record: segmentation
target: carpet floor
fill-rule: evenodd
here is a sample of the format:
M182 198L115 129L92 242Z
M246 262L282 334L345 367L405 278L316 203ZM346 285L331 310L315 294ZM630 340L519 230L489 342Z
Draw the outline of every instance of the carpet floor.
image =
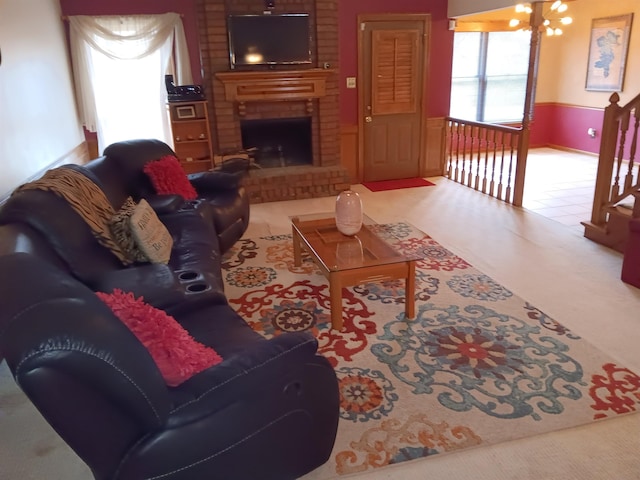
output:
M428 186L434 186L435 184L423 178L407 178L409 179L388 180L372 182L364 182L362 185L369 189L370 191L375 192L408 188Z
M640 405L640 377L489 277L411 225L402 222L380 226L397 238L396 248L422 257L416 272L416 318L408 321L404 315L404 285L402 281L363 285L343 290L343 331L330 330L330 306L327 282L310 260L295 268L290 235L276 235L239 241L225 257L223 274L230 303L253 328L268 337L287 331L311 330L319 341L319 350L334 366L340 386L341 408L337 440L329 462L310 474L308 479L324 479L342 475L369 472L393 464L479 446L499 443L584 424L636 411Z

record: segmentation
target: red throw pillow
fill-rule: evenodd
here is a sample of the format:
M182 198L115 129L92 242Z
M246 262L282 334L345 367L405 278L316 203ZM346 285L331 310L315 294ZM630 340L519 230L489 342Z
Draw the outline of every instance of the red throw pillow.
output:
M163 311L145 303L142 297L136 299L132 293L114 289L113 293L109 294L101 292L96 293L99 298L110 307L113 312L135 335L148 350L166 382L170 386L177 386L199 372L219 363L223 360L215 350L196 341L189 334L174 318L168 315Z
M193 200L197 198L197 193L187 176L179 161L175 156L168 155L147 163L143 168L144 172L148 175L157 194L176 194L180 195L186 200Z

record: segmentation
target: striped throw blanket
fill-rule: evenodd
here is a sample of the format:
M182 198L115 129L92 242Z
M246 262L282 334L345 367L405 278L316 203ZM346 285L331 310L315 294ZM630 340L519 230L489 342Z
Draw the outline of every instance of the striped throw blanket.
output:
M75 212L80 215L90 228L94 236L100 244L108 249L125 265L132 263L124 251L113 238L109 228L109 224L115 212L112 206L101 189L92 181L79 171L81 167L73 165L67 165L47 171L40 179L22 185L15 190L14 194L21 191L37 189L51 192L64 199Z

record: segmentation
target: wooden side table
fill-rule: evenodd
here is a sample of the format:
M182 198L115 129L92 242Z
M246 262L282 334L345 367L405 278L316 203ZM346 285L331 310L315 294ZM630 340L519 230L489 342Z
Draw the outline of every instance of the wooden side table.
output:
M168 103L173 140L174 150L186 173L193 173L211 170L213 166L213 155L207 105L207 101L187 101L183 102L172 102Z

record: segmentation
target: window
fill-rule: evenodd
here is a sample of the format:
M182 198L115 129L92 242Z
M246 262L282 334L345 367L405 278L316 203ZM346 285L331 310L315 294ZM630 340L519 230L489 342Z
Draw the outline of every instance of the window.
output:
M166 71L166 59L161 55L161 51L157 50L142 58L134 60L109 57L96 50L91 49L90 54L93 70L92 77L97 114L98 112L97 127L99 144L102 149L115 142L139 138L154 138L169 143L171 137L165 104L166 94L162 80Z
M455 34L453 59L450 116L461 119L491 123L502 123L519 121L523 119L531 35L529 31L518 31L514 32L460 32Z
M180 83L192 83L184 33L180 16L174 12L160 15L110 16L69 16L72 57L80 115L84 126L90 131L97 132L99 151L115 142L138 138L156 138L172 145L169 122L165 104L167 98L163 75L170 73L173 63Z

